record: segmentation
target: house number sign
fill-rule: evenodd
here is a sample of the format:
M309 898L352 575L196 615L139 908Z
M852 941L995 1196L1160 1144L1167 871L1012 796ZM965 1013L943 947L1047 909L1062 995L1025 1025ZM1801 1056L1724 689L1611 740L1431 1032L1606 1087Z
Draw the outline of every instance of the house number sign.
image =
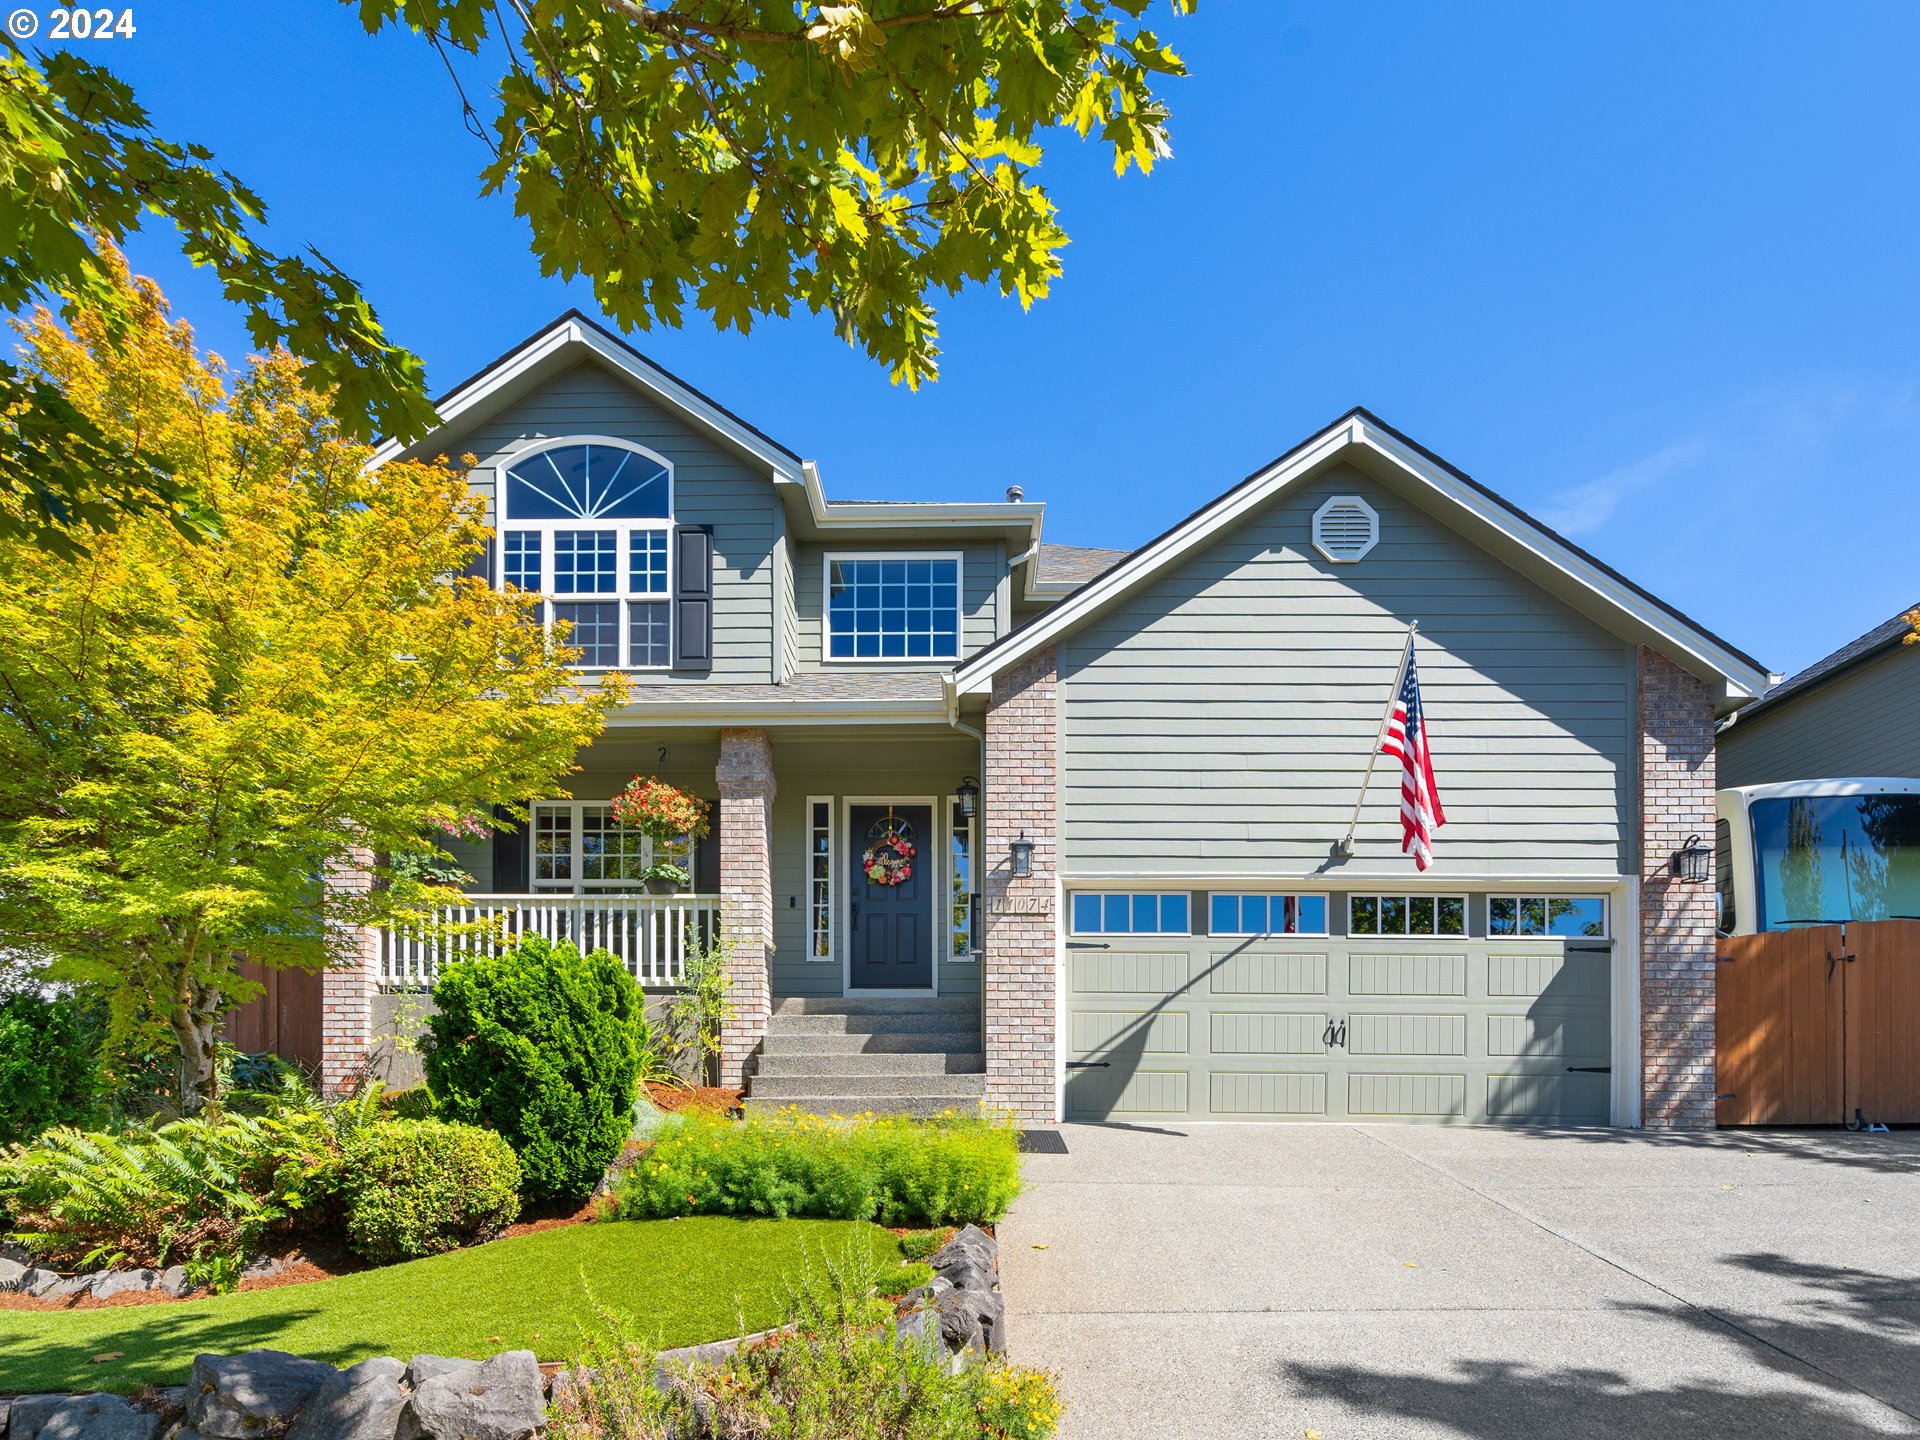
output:
M1002 895L990 898L988 909L990 914L998 916L1045 916L1052 915L1052 896L1008 896Z

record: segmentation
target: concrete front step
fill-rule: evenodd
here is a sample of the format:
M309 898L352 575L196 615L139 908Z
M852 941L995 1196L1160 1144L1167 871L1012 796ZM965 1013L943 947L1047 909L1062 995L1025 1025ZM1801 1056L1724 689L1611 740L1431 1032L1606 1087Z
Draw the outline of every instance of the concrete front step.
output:
M979 1100L939 1096L818 1096L775 1099L750 1095L742 1101L745 1111L763 1113L793 1108L808 1114L850 1116L866 1113L881 1115L907 1115L924 1118L950 1111L970 1115L979 1113Z
M982 1043L981 1031L976 1029L939 1031L908 1034L841 1032L791 1034L771 1029L762 1043L762 1055L922 1055L977 1051Z
M797 1015L917 1015L941 1014L978 1016L981 1006L980 997L968 995L931 997L871 997L849 996L787 997L775 1002L772 1013L775 1017Z
M769 1022L768 1034L785 1036L841 1034L964 1035L973 1037L976 1044L981 1031L979 1016L977 1010L970 1012L911 1013L907 1012L867 1013L778 1013Z
M754 1099L778 1100L820 1096L864 1098L874 1100L896 1097L946 1097L977 1100L984 1095L986 1078L983 1072L956 1074L810 1075L755 1076L748 1091Z
M842 1054L798 1054L786 1052L762 1054L757 1061L755 1088L768 1079L805 1076L833 1076L844 1077L964 1075L985 1074L984 1054L979 1052L928 1051L916 1053Z

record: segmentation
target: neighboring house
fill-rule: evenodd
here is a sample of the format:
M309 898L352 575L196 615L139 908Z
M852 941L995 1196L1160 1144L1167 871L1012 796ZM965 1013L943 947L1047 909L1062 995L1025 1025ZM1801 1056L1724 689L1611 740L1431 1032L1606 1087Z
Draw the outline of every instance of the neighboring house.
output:
M1904 611L1779 684L1723 725L1716 745L1720 785L1727 787L1812 779L1858 777L1920 777L1920 646L1902 643L1914 628Z
M471 453L498 532L488 578L544 592L592 666L629 669L636 690L582 759L572 801L537 804L529 830L460 855L495 898L470 908L612 944L645 982L672 979L681 922L717 916L734 936L736 1016L725 1039L724 1078L751 1081L750 1101L964 1103L981 1096L1029 1121L1374 1118L1712 1125L1714 892L1675 880L1669 861L1689 835L1713 831L1713 724L1767 685L1762 667L1362 410L1343 417L1129 555L1044 542L1042 503L830 502L812 465L577 315L567 315L442 400L443 428L394 456ZM1409 626L1414 620L1439 786L1448 817L1427 873L1401 854L1397 771L1375 776L1350 858L1338 855ZM670 900L629 893L644 847L614 828L605 802L634 774L657 774L717 801L717 833L695 858L695 894ZM364 1064L389 988L428 977L432 953L400 936L368 936L366 967L327 976L328 1080L337 1086ZM918 852L907 884L876 886L860 869L872 839L905 826Z

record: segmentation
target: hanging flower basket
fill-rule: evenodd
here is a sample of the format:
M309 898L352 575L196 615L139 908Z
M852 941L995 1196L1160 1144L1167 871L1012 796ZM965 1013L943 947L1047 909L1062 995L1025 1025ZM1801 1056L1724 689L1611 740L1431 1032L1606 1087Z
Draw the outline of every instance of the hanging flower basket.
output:
M619 824L639 831L658 843L665 843L684 836L696 840L709 834L709 803L654 777L634 777L611 803L612 814Z

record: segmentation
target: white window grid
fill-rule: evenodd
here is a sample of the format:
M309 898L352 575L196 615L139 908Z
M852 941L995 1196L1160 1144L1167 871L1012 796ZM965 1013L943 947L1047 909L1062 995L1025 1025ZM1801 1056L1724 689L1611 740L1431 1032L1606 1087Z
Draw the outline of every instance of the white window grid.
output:
M832 797L809 796L808 801L807 851L804 870L808 886L808 931L807 960L815 962L830 962L833 958L833 852Z
M585 651L576 667L584 672L611 669L662 670L671 669L671 601L674 476L671 461L643 447L608 437L573 436L539 444L513 456L500 466L501 550L499 582L544 595L543 620L548 627L568 621L573 627L568 643ZM668 488L667 517L597 522L594 518L518 519L510 512L507 472L546 452L578 445L622 449L665 468Z
M823 556L821 600L821 656L827 664L923 664L957 659L964 647L964 555L958 552L830 552ZM883 577L877 582L859 582L863 585L876 585L879 592L875 606L855 608L856 625L851 638L856 654L835 655L834 598L835 567L890 563L952 565L951 643L943 638L948 607L931 599L947 586L936 569L926 582L931 593L926 607L908 601L919 580L901 580L901 596L890 594L895 587ZM905 618L900 632L874 631L873 653L858 654L863 638L856 617L870 613L882 616L898 613Z
M687 837L658 846L638 830L620 825L614 818L610 801L541 801L532 805L532 888L538 892L581 894L606 891L633 892L641 888L643 871L657 860L675 863L691 871L694 847Z
M1317 892L1265 893L1257 892L1213 892L1208 895L1209 934L1235 938L1302 936L1325 937L1328 933L1332 910L1331 896ZM1229 928L1219 928L1213 924L1217 901L1233 900L1239 917ZM1307 928L1304 922L1302 900L1321 900L1321 920L1318 928ZM1244 924L1255 907L1248 902L1259 902L1265 912L1263 924L1258 928L1251 928ZM1293 928L1284 928L1284 921L1290 911L1296 922ZM1276 927L1272 922L1276 914L1282 918L1283 926Z
M1455 941L1468 937L1471 927L1466 895L1457 894L1437 895L1409 894L1351 894L1347 896L1347 933L1353 939L1437 939ZM1362 905L1373 905L1374 927L1371 931L1356 930L1356 918ZM1456 930L1442 928L1444 916L1449 912L1442 907L1457 907L1460 927ZM1401 915L1403 928L1387 929L1387 918L1392 912ZM1423 915L1427 918L1423 924L1418 918Z
M1571 939L1611 940L1612 908L1604 895L1534 894L1488 895L1488 938L1500 940L1532 940L1563 941ZM1591 903L1600 906L1600 930L1597 934L1557 935L1551 932L1552 911L1556 905L1570 906L1576 903ZM1497 907L1512 906L1514 930L1502 932L1495 930ZM1526 928L1530 923L1538 928Z
M1183 936L1192 934L1191 898L1187 891L1099 891L1077 890L1069 894L1070 934L1095 936ZM1177 901L1186 908L1186 922L1178 929L1158 928L1165 918L1169 901ZM1101 914L1095 928L1083 928L1081 922L1081 900L1100 900ZM1108 902L1127 901L1128 914L1124 922L1114 918L1114 907ZM1155 928L1142 928L1139 922L1150 904Z

